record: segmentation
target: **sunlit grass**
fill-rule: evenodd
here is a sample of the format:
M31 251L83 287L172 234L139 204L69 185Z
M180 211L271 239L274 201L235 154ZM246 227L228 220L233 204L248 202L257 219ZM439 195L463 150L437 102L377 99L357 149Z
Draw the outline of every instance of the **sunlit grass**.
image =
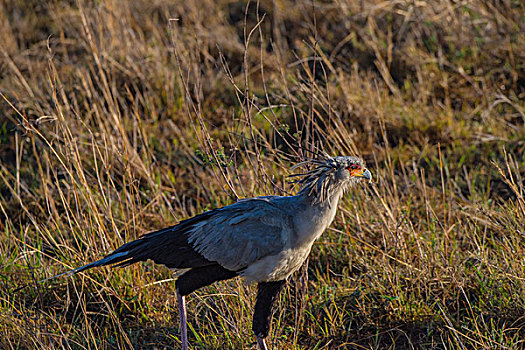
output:
M291 165L317 153L361 155L374 175L374 184L356 188L344 196L334 223L313 247L307 272L294 275L281 295L268 342L278 349L475 349L523 348L525 336L525 185L524 6L519 2L389 2L352 0L333 3L263 1L259 4L240 2L111 1L88 3L9 1L0 6L0 82L0 348L78 349L171 348L180 346L174 278L168 269L149 262L122 269L103 268L45 282L38 281L94 260L141 234L172 224L203 211L230 204L239 197L296 192L287 177ZM204 288L188 297L191 349L255 349L251 325L255 287L236 279Z

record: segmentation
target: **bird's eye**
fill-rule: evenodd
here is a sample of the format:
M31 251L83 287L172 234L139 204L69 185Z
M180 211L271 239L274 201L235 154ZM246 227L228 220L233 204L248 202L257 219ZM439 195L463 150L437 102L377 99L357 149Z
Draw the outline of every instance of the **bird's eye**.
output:
M359 168L359 166L354 164L351 165L346 169L351 170L355 170Z

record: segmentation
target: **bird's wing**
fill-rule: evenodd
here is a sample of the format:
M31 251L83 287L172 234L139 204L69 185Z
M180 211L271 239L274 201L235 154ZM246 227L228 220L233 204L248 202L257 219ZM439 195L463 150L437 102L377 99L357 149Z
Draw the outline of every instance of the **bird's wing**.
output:
M293 231L293 223L290 215L270 198L260 197L255 199L244 200L218 210L206 219L195 224L188 235L188 241L198 253L208 260L217 262L225 268L235 271L245 268L254 262L266 256L276 254L282 250Z

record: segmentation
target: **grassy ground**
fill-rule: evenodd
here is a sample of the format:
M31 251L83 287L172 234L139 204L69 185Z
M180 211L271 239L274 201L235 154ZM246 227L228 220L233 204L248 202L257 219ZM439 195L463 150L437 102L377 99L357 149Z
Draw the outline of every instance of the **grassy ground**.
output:
M41 283L37 281L99 258L126 241L206 210L231 203L237 197L296 192L287 178L290 165L317 153L362 155L375 177L374 185L346 194L332 228L313 247L307 273L295 275L283 294L274 317L270 343L278 349L525 349L525 7L521 1L266 1L246 3L233 0L209 1L7 1L0 2L0 325L0 348L5 349L140 349L179 347L174 281L166 268L146 263L119 270L106 268ZM203 289L189 298L190 341L193 349L255 349L250 323L255 288L237 279ZM26 283L30 287L13 292Z

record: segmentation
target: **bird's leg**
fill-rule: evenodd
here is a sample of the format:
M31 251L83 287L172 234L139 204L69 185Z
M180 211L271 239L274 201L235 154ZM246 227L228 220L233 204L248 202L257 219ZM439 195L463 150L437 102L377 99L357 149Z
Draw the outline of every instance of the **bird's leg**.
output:
M200 288L217 281L229 279L234 277L238 274L234 271L231 271L224 268L219 265L212 265L198 268L194 268L179 277L176 282L176 288L179 311L181 336L182 350L188 350L187 323L187 317L185 301L185 296Z
M265 339L269 332L270 323L272 308L276 300L278 295L286 281L282 280L283 281L263 282L259 283L253 319L252 328L257 338L257 342L260 350L267 350Z
M187 318L185 300L185 296L184 296L180 294L177 288L177 296L179 312L180 324L181 340L182 346L182 350L188 350L187 324Z
M258 346L260 350L267 350L267 347L265 342L265 338L261 338L258 336L256 336Z

